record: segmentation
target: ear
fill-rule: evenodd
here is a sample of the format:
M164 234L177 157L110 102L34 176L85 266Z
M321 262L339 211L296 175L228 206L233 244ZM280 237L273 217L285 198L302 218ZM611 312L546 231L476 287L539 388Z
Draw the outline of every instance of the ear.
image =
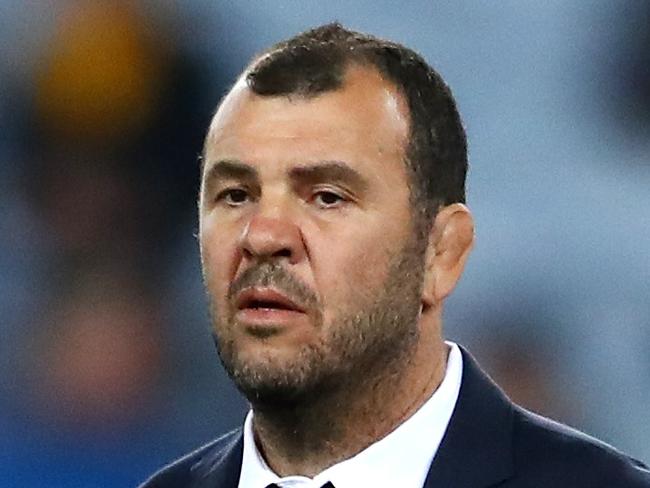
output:
M464 204L456 203L440 209L437 214L430 233L426 254L424 284L422 295L422 301L425 308L437 305L452 292L462 274L466 261L474 242L474 222L470 211Z

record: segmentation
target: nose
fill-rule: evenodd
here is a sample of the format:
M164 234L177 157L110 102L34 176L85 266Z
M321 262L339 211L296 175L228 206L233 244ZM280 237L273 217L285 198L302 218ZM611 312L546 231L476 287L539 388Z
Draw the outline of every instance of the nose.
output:
M301 261L306 254L302 237L299 227L289 218L282 216L267 216L256 213L250 220L242 232L240 240L240 247L245 258L250 260L261 259L285 259L291 264L295 264Z

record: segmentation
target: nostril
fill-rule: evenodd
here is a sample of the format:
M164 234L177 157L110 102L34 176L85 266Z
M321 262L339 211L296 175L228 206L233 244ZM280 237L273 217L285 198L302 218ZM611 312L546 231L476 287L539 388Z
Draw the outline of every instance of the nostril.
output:
M292 254L291 250L287 248L284 248L274 253L274 256L279 257L285 257L290 258Z
M271 254L271 257L282 258L292 258L292 251L287 248L283 248ZM257 254L247 247L242 247L242 253L243 257L247 259L252 259L259 256L262 256L263 253Z

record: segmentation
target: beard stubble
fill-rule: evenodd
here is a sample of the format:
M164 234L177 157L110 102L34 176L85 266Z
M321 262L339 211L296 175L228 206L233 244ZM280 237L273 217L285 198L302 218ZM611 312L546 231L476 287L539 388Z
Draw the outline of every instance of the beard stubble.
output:
M355 290L332 322L324 325L322 306L313 292L276 262L262 262L246 270L229 288L228 303L233 303L232 298L242 289L252 286L271 286L283 292L312 312L313 327L320 331L318 341L304 345L289 359L281 360L262 351L254 358L243 358L238 349L233 331L242 325L235 320L233 306L221 313L208 292L214 337L220 359L226 371L242 394L257 408L291 408L308 405L341 388L353 388L373 375L377 376L390 371L407 359L417 343L419 335L417 322L421 304L420 299L423 277L424 248L419 239L412 238L390 259L385 281L373 289ZM209 291L209 278L204 272L205 289Z

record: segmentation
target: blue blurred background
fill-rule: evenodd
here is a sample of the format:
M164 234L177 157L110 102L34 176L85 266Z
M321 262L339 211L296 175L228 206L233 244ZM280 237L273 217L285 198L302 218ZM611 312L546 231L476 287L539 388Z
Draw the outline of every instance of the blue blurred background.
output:
M273 42L335 18L349 26L402 42L423 53L451 85L466 123L470 144L469 203L477 220L477 244L465 276L446 310L446 336L467 345L512 397L532 409L588 431L650 462L650 16L650 3L634 1L518 1L484 2L413 0L406 2L238 1L188 0L74 1L0 0L0 487L133 487L157 467L242 422L246 406L221 371L210 336L195 239L199 152L206 127L218 100L251 56Z

